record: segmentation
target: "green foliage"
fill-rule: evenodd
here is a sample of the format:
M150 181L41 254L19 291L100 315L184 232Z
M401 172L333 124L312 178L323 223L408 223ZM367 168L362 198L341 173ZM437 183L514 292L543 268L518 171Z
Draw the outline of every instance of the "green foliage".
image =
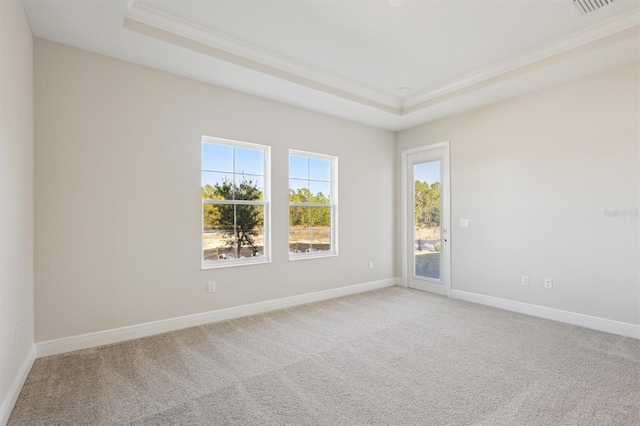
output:
M415 181L415 220L416 226L422 227L437 226L440 224L440 207L441 203L440 190L440 183L436 182L430 185L427 182Z
M204 226L213 228L218 226L220 215L217 206L210 204L203 204L203 218ZM218 200L222 199L217 195L213 186L208 184L202 187L202 199L214 199Z
M264 219L262 206L234 204L204 204L204 226L216 228L224 232L224 236L229 249L237 248L238 254L243 246L252 248L253 252L257 254L257 247L255 239L263 225ZM238 184L231 181L217 183L213 186L205 185L202 189L202 198L218 200L238 200L257 201L262 199L262 190L250 179L245 179Z
M290 226L298 226L307 227L311 226L318 227L329 227L331 222L330 217L330 209L329 206L325 207L290 207ZM297 190L289 189L289 198L290 202L301 203L307 203L330 204L330 199L321 192L313 194L306 188L302 188Z
M289 202L311 202L312 196L311 191L307 188L301 188L297 190L289 189Z

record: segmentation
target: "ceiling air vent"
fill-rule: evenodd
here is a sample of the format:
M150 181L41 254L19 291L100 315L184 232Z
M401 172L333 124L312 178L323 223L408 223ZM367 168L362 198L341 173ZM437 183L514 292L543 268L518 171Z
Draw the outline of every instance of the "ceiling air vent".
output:
M592 12L600 8L611 4L614 0L573 0L573 2L576 6L580 13L584 14Z

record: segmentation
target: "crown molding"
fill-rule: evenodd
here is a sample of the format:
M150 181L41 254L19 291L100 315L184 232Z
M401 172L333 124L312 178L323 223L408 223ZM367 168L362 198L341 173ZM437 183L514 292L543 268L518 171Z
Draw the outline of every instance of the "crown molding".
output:
M368 88L351 81L306 65L219 32L206 28L154 9L145 5L138 4L137 0L129 0L125 17L125 28L136 30L135 25L127 25L127 19L161 30L174 34L253 62L242 61L241 65L300 84L300 79L294 76L348 93L354 97L366 99L369 106L383 105L387 108L379 108L400 115L401 98L390 96ZM275 69L282 72L269 72ZM229 56L221 59L229 60Z
M141 4L136 0L128 0L124 23L126 29L167 42L306 87L335 96L397 116L407 115L446 101L453 97L465 95L531 71L537 67L549 65L551 61L563 60L574 54L578 54L588 46L604 45L618 41L615 36L640 25L640 12L638 8L546 44L539 47L438 86L404 98L390 96L354 82L295 61L224 34L192 23Z
M513 57L457 79L452 80L437 87L406 97L401 107L404 112L411 112L406 110L439 97L441 97L516 70L545 60L559 54L564 53L582 46L636 26L640 25L640 9L636 9L556 40L522 54Z

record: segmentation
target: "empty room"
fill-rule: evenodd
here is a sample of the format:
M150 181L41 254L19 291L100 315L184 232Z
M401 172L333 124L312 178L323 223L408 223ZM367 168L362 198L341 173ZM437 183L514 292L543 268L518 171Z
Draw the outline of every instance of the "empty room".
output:
M640 0L0 0L0 425L640 425Z

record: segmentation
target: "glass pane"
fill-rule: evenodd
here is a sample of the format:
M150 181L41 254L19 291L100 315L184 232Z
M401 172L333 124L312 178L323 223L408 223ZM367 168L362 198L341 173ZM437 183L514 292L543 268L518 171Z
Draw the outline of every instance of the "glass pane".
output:
M291 202L309 202L311 198L310 193L308 188L309 180L291 179L289 181L289 198Z
M331 161L327 159L322 159L310 157L309 160L309 178L314 180L331 181Z
M238 234L237 247L239 254L239 258L259 257L264 255L264 231L258 228L245 231L238 228Z
M331 207L310 207L311 223L311 227L331 227Z
M307 251L310 246L310 207L289 207L289 246L290 252L299 253Z
M331 208L317 207L311 207L311 251L329 251L331 248Z
M202 172L203 188L203 198L206 198L220 200L230 200L234 199L234 193L235 189L234 180L234 175L230 173L220 173Z
M218 205L204 204L203 209L203 259L213 261L264 256L264 207L251 205Z
M239 147L235 147L235 172L239 174L264 175L264 151L258 149L254 149Z
M264 250L264 243L263 239L264 235L264 207L251 205L236 205L236 228L237 234L236 247L240 257L252 257Z
M235 191L235 200L248 200L259 201L264 199L264 179L262 176L242 175L237 174L235 177L235 182L236 186Z
M222 172L233 172L233 148L232 146L206 142L202 142L202 170L208 170Z
M260 205L244 205L240 204L236 206L236 226L239 232L242 230L248 230L263 229L264 225L264 206Z
M308 228L310 225L310 207L289 207L289 224L290 228L301 227Z
M299 227L295 228L289 228L289 249L290 253L302 253L309 252L311 246L310 243L310 228L306 227L302 228Z
M323 227L317 226L311 228L311 251L331 251L331 227Z
M441 279L440 244L441 240L440 225L440 211L441 207L440 188L440 161L438 160L414 165L414 188L415 192L414 211L415 222L414 235L414 255L415 275L419 277Z
M202 198L207 199L226 199L224 194L227 194L228 197L232 197L233 174L229 173L217 173L202 171ZM227 184L227 190L224 189L225 183Z
M330 203L330 198L331 186L329 182L325 182L309 181L309 189L311 197L311 202L318 203Z
M229 224L229 217L233 218L233 206L229 205L219 205L203 204L203 259L210 261L226 260L235 258L235 235L233 221Z
M305 179L305 180L309 178L308 169L309 168L308 157L294 155L289 155L289 178Z

